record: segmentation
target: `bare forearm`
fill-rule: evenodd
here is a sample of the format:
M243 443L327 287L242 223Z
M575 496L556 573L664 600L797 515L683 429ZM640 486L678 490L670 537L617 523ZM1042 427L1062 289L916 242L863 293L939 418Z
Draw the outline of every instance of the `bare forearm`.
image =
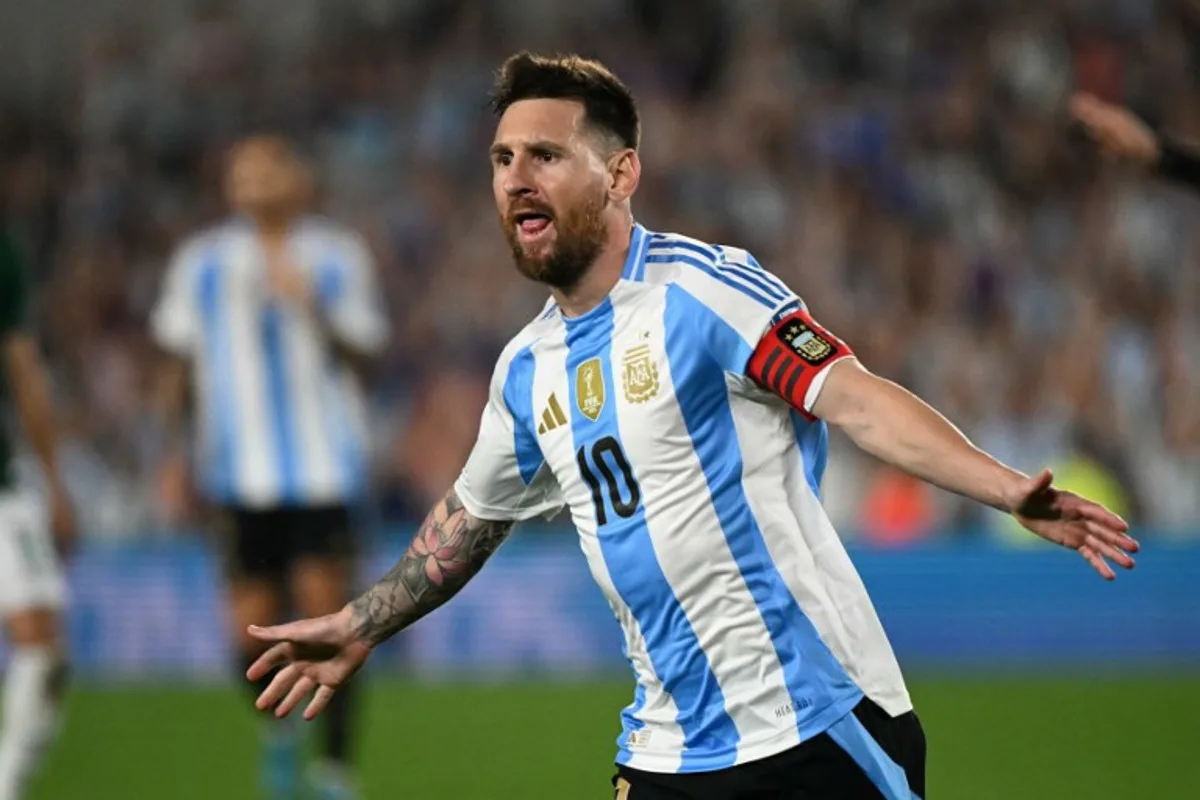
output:
M452 489L429 513L401 559L381 580L350 604L353 634L356 639L373 646L416 621L449 600L476 574L509 534L513 523L480 520L470 515Z
M36 343L31 337L20 335L5 342L5 361L12 389L14 405L22 428L40 461L46 480L52 482L59 481L57 457L58 434L54 419L53 406L46 374Z
M882 460L932 484L1001 510L1008 510L1013 489L1025 476L1001 463L972 444L959 430L937 411L900 386L855 367L860 373L853 378L858 385L856 392L842 392L841 405L831 421L841 427L858 447Z

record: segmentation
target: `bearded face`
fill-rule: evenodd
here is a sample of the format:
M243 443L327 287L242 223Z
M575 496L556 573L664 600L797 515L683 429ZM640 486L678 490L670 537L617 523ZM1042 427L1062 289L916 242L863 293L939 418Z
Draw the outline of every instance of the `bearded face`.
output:
M602 194L584 197L562 209L532 198L514 202L500 220L518 270L527 278L560 289L567 289L577 284L600 253L605 240L605 229L602 217L606 199Z

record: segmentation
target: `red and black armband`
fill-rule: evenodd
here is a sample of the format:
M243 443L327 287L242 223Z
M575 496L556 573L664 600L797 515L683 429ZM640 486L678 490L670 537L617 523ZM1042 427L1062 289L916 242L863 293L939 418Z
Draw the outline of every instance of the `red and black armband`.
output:
M761 386L779 396L807 417L812 418L805 401L810 388L821 373L834 362L853 353L850 348L815 322L806 310L801 309L790 313L776 322L759 343L748 364L747 374Z

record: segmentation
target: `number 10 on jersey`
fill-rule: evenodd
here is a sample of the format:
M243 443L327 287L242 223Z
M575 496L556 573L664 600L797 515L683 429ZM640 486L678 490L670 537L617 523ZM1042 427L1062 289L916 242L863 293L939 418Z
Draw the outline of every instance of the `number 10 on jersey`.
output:
M605 526L609 521L607 504L611 504L612 510L619 518L630 518L639 507L641 498L640 489L628 460L617 440L608 435L578 449L576 456L581 475L590 488L596 512L597 526ZM604 487L597 473L603 477ZM607 499L605 495L605 485L607 489Z

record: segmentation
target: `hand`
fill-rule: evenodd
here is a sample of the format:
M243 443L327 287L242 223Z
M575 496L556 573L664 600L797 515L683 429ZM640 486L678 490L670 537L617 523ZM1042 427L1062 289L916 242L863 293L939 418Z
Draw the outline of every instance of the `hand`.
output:
M257 699L256 708L263 712L273 708L276 717L283 718L315 689L315 695L304 711L304 718L311 721L328 705L336 689L352 677L365 662L372 650L368 645L355 639L351 630L351 611L348 607L335 614L269 627L249 626L248 631L253 638L273 645L247 670L246 677L252 681L257 681L279 665L283 667Z
M1047 469L1036 476L1023 480L1015 489L1009 507L1015 519L1033 533L1049 541L1078 551L1105 580L1115 580L1115 574L1105 558L1126 569L1134 568L1134 560L1127 554L1139 551L1139 544L1126 534L1129 525L1119 517L1098 504L1052 486L1053 474Z
M56 547L61 558L66 558L74 551L78 538L78 526L72 503L64 486L59 481L52 481L49 486L49 497L51 529Z
M278 250L268 252L267 263L267 277L268 285L275 296L283 300L304 308L310 308L314 301L312 289L307 279L280 246Z
M1088 93L1076 93L1070 100L1070 113L1084 128L1088 134L1108 155L1134 162L1145 167L1153 166L1161 156L1159 141L1154 132L1140 119L1126 108L1105 102Z

